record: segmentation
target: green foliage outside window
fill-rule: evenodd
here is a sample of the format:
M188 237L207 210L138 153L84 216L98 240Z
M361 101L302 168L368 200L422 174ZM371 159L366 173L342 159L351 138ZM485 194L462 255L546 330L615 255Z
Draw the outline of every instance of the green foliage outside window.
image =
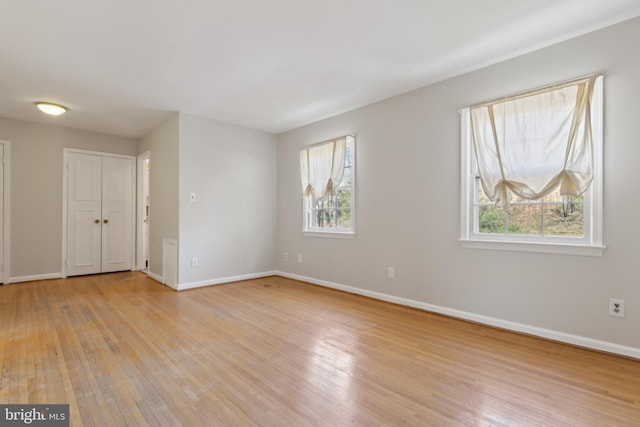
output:
M508 213L504 208L489 204L481 204L478 208L478 225L480 233L493 234L528 235L565 236L584 236L584 200L583 196L574 197L564 201L562 197L555 194L543 199L545 200L527 201L519 200L515 203L511 204Z

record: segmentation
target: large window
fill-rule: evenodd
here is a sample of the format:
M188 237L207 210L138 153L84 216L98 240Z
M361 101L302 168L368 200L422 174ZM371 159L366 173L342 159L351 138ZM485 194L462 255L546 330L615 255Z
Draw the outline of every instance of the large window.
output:
M328 237L352 238L354 234L355 214L354 209L355 167L355 136L345 136L337 139L310 146L301 151L301 174L303 190L304 218L303 232L308 235L314 235Z
M461 210L460 239L464 247L471 247L600 256L603 250L602 239L602 75L582 78L461 110Z

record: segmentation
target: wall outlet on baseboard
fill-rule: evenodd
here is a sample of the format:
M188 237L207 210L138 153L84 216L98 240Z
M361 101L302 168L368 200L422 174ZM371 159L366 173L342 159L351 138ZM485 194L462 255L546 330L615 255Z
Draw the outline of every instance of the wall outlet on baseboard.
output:
M609 315L611 316L624 318L625 314L624 307L624 300L620 299L610 298L609 301Z
M283 260L284 262L288 262L288 254L289 253L285 252L283 254Z
M394 279L395 277L395 268L393 267L388 267L387 270L387 275L389 279Z
M303 258L302 254L298 254L298 263L302 263L303 262Z

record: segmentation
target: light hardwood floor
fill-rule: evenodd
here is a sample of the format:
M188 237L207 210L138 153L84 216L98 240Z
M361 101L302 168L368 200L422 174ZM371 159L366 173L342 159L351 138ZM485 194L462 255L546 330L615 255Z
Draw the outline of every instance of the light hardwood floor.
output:
M394 426L527 425L622 426L640 425L640 361L594 352L277 277L261 279L178 292L166 288L142 274L130 272L0 286L0 403L70 403L71 426L290 426L344 426L349 425Z

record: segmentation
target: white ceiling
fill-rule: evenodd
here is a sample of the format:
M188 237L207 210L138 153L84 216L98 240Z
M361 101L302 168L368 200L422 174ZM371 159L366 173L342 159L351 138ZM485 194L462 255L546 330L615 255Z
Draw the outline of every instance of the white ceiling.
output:
M267 0L112 0L99 2L90 0L2 0L0 11L0 117L47 123L127 137L141 137L176 110L275 133L281 132L340 113L639 15L640 0ZM45 100L67 105L71 111L59 118L48 117L34 109L34 101Z

